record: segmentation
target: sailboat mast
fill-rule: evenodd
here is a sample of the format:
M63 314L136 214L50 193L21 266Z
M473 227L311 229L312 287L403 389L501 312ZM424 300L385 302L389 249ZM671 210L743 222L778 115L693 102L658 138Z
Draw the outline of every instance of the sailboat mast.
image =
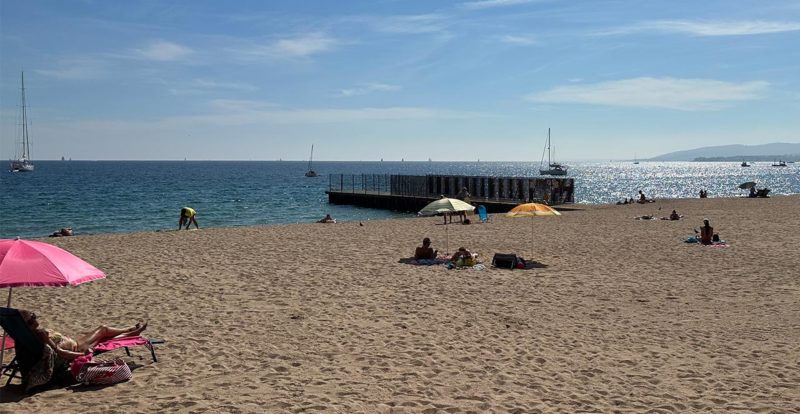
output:
M548 169L552 163L551 160L551 154L550 135L550 128L548 128Z
M308 167L310 171L312 168L313 155L313 151L314 145L312 144L311 152L309 162L309 164Z
M23 149L22 160L28 160L30 155L30 150L29 146L28 133L26 106L26 100L24 82L24 71L21 76L21 94L22 116L22 145Z

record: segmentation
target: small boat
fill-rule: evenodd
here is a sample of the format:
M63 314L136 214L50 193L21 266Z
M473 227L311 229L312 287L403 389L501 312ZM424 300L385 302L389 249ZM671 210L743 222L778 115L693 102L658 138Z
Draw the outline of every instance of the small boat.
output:
M745 161L744 160L741 164L741 167L750 167L751 165Z
M787 165L785 161L781 160L777 162L773 162L772 166L775 167L786 167Z
M567 175L567 167L561 164L552 162L551 157L550 130L548 127L548 135L546 147L547 152L548 156L548 168L542 168L543 158L544 160L544 153L540 164L539 174L543 175L562 176Z
M638 159L637 158L636 154L635 153L634 160L633 164L634 164L638 165L639 163Z
M30 147L28 125L26 99L24 81L24 71L21 78L21 135L21 155L16 160L12 160L10 164L10 172L34 172L34 165L31 161L30 156Z
M308 165L308 170L305 174L306 177L316 177L319 175L313 170L312 166L313 158L313 148L314 148L313 144L312 144L310 157Z

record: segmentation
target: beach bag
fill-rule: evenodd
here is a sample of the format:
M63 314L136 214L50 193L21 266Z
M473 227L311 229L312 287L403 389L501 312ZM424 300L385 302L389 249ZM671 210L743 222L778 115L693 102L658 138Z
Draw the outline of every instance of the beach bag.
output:
M88 385L104 385L113 384L129 380L133 376L130 367L120 357L113 360L94 362L88 362L84 363L79 374L75 377L77 381Z
M518 262L516 254L506 254L496 253L493 257L492 262L492 266L499 268L508 269L512 269L516 268Z

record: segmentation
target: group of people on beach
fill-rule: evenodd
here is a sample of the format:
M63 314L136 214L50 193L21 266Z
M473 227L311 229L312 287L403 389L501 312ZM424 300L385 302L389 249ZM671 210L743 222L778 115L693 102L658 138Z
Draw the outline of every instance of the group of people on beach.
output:
M430 238L426 237L422 239L422 245L416 248L414 254L414 260L435 260L439 258L438 254L438 250L433 249ZM453 255L446 259L452 262L458 266L474 265L476 261L475 256L468 250L464 247L460 247Z

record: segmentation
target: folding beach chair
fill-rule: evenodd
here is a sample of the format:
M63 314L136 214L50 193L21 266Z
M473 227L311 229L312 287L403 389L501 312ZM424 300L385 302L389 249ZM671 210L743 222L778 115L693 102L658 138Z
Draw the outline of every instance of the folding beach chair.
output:
M17 309L12 308L0 307L0 325L14 342L15 356L8 365L4 365L0 371L0 376L9 375L7 386L16 376L24 381L34 364L42 358L45 344L41 340L30 328ZM131 357L129 347L143 345L150 350L153 362L158 362L154 348L154 344L164 343L164 341L139 336L114 339L100 343L94 348L94 356L118 348L125 348L126 354Z
M486 223L490 220L489 219L486 208L484 205L479 205L477 211L478 209L478 214L482 223Z

